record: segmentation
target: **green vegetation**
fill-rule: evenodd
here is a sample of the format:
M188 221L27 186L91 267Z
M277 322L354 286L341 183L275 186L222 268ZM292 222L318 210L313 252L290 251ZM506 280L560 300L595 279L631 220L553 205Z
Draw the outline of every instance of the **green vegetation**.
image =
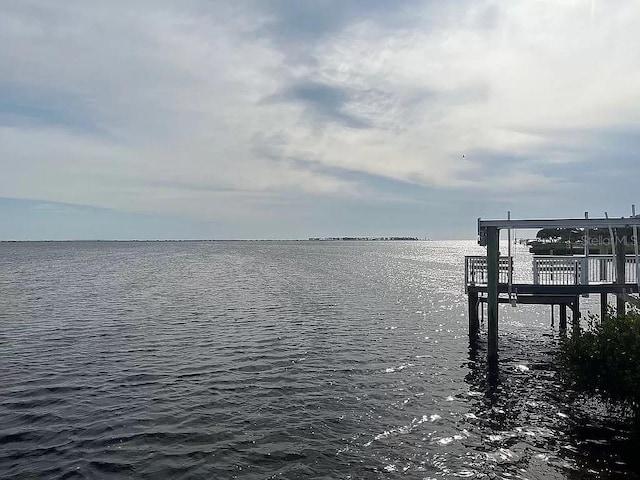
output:
M628 409L635 414L636 420L640 420L640 312L636 310L621 316L608 315L602 323L596 316L589 316L587 330L579 329L563 341L560 358L561 370L566 380L570 382L577 391L597 395L608 403Z
M538 231L535 239L529 241L530 252L539 255L547 255L551 254L560 255L565 255L582 254L584 251L584 229L568 228L546 228ZM588 246L590 254L612 254L611 244L612 240L610 231L606 228L593 228L588 230L588 237L589 241ZM627 253L633 253L633 241L634 243L633 230L631 227L617 229L618 241L618 245L623 245Z
M536 238L539 240L544 240L554 242L562 241L563 242L582 242L584 237L584 229L570 228L545 228L537 231ZM589 230L589 238L592 239L605 238L609 239L610 233L608 229L604 228L593 228ZM628 227L624 229L620 229L619 235L623 236L629 241L633 241L633 232L632 228Z
M577 229L561 228L546 228L538 231L536 238L540 240L544 240L556 242L559 241L567 242L571 240L575 240L582 237L584 235L581 230Z

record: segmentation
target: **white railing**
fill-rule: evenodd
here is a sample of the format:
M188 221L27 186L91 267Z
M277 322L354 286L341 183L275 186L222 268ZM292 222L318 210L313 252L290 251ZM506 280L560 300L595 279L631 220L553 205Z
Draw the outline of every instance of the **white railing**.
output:
M485 256L465 256L465 288L471 285L486 285L488 282L487 259ZM498 281L500 283L508 283L509 271L509 262L511 259L512 269L513 273L513 257L502 256L499 258Z
M611 255L569 256L535 255L533 259L533 285L571 285L610 284L615 282L616 278L615 258ZM486 285L488 281L487 261L485 256L465 256L465 288L471 285ZM637 284L635 257L627 255L625 259L625 284ZM499 260L498 283L505 284L509 283L509 257L503 256ZM513 257L510 258L513 266ZM526 279L518 279L521 282Z
M543 285L582 285L591 284L614 283L616 278L615 258L611 255L593 255L588 257L580 256L551 256L535 255L533 259L533 283ZM635 256L625 256L625 283L636 283Z
M584 262L584 258L565 256L535 256L533 259L533 283L536 285L577 285L583 283Z

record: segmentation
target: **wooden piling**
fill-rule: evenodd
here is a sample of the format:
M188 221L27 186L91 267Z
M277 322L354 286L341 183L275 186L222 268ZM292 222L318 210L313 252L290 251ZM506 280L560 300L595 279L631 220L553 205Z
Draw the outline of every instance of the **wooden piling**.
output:
M562 330L566 330L567 324L567 307L566 303L561 303L560 306L560 319L559 328Z
M476 340L479 329L478 306L479 308L478 296L478 292L468 292L468 304L469 326L469 337L472 342Z
M575 296L572 308L572 328L574 333L576 333L580 326L580 296Z
M488 333L488 358L489 362L496 362L498 358L498 297L499 263L499 229L496 227L487 227L486 231L487 251L487 299Z
M601 293L600 296L600 320L601 322L605 320L607 314L608 306L608 297L607 293Z

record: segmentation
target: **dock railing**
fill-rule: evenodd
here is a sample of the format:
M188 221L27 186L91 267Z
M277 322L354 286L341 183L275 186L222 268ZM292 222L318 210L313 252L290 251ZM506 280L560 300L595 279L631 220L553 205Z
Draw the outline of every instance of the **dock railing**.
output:
M537 285L586 285L609 284L615 283L616 275L615 259L612 255L568 256L544 255L534 255L532 262L532 284ZM468 286L479 285L486 285L488 281L487 261L485 256L465 256L465 292ZM635 260L634 255L626 255L625 260L625 283L630 284L637 283ZM509 257L501 256L499 260L499 276L498 283L507 284L509 280Z
M605 284L614 283L616 279L615 258L611 255L571 256L551 256L535 255L533 259L533 283L537 285L574 285ZM625 259L625 283L636 283L635 257L627 255Z
M487 284L488 280L487 261L486 256L465 256L465 293L469 285L482 285ZM509 271L509 263L511 260L512 270L513 272L513 257L501 256L499 259L499 271L498 283L508 283Z
M578 285L584 283L584 274L586 271L584 261L584 257L564 256L543 256L533 256L533 285Z

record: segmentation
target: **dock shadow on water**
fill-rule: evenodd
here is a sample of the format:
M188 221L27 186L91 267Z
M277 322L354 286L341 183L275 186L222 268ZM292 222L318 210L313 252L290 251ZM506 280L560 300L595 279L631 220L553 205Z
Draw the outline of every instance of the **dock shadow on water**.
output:
M471 452L466 463L468 468L457 472L456 476L473 478L536 479L639 479L640 463L638 456L640 441L637 430L623 412L613 412L596 399L586 398L571 390L562 382L557 361L560 339L557 332L550 331L542 336L523 337L522 333L501 335L501 353L498 365L488 365L484 345L471 345L469 351L468 373L465 378L470 388L469 394L473 399L467 416L470 425L465 428L470 434L464 443Z

